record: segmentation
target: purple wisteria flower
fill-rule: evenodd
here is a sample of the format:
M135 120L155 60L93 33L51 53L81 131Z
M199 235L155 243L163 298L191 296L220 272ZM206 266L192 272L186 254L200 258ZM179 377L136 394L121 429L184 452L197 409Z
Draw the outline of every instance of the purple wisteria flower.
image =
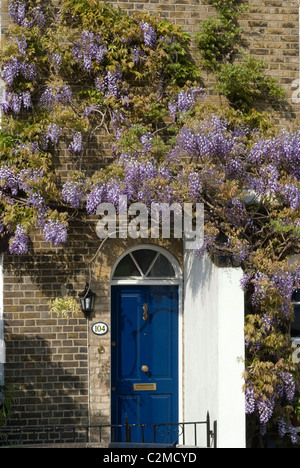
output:
M45 240L52 243L54 247L57 247L63 244L67 241L67 226L60 222L51 220L44 224L43 235Z
M55 71L57 72L61 69L62 63L62 54L61 54L57 52L51 56L51 62L53 66Z
M62 132L62 128L57 125L58 124L52 123L48 126L46 133L45 131L44 140L45 146L44 144L45 149L47 148L49 140L53 145L56 145Z
M247 385L246 383L245 394L245 411L247 415L252 414L255 412L256 402L255 393L252 385L248 383Z
M152 133L149 132L141 136L140 141L144 147L146 151L150 151L152 147L152 141L154 137Z
M42 28L44 27L46 22L44 13L42 8L39 6L31 8L28 4L28 2L17 0L11 0L9 6L9 14L13 21L20 26L25 27L29 29L35 26Z
M286 434L290 434L292 443L294 444L298 444L299 440L299 438L298 434L295 429L291 424L286 422L283 418L280 418L278 421L278 428L279 434L281 438L285 437Z
M20 255L27 254L28 252L28 236L26 235L24 227L19 224L18 223L15 234L10 240L9 247L9 251L11 254Z
M10 190L12 196L18 195L19 191L25 192L27 197L27 205L33 207L37 208L39 224L42 221L48 209L46 205L46 202L40 191L35 187L40 182L43 175L43 170L35 169L23 169L18 173L17 173L9 167L4 167L0 169L0 176L1 190ZM34 155L34 148L30 149L28 145L22 145L22 148ZM14 203L13 199L9 202L12 204ZM6 197L5 193L1 194ZM18 232L21 232L19 228Z
M20 113L22 109L22 105L26 110L31 109L32 105L31 95L29 91L18 94L16 93L7 92L1 104L2 112L7 113L11 111L16 114Z
M15 77L19 75L20 71L20 63L18 59L13 57L3 66L1 76L2 80L4 81L6 85L10 86L13 84Z
M279 172L277 167L273 164L261 165L258 171L259 172L258 177L252 177L248 178L248 185L249 189L253 190L257 194L261 195L263 197L268 197L277 194L280 189L279 180Z
M54 88L48 87L46 88L42 95L40 99L40 104L42 108L49 109L55 104L60 103L66 105L70 103L72 96L72 92L69 86L65 85L61 87Z
M2 234L4 232L6 228L1 218L0 219L0 234Z
M68 151L73 154L80 153L82 149L82 136L81 132L77 132L73 134L73 139L71 143L68 148Z
M269 397L264 397L262 394L256 401L256 405L258 410L259 420L262 427L264 430L265 425L269 422L273 414L276 402L276 399L274 395L273 395Z
M197 97L200 96L203 100L206 95L202 88L192 88L187 91L181 90L177 95L176 99L169 103L169 115L176 119L180 113L183 115L187 113L196 103Z
M0 168L0 182L2 186L1 188L4 189L10 189L13 196L17 196L19 189L19 179L18 177L12 169L8 166Z
M247 290L250 284L250 283L252 276L250 273L244 273L243 276L240 281L241 288L245 291Z
M290 373L286 372L282 372L281 375L284 387L284 391L286 396L286 398L289 403L293 403L295 396L296 391L296 387L295 382L293 377Z
M122 191L120 185L120 181L115 180L117 181L112 181L107 185L106 196L106 202L110 203L118 207L120 198L122 194Z
M9 103L9 109L12 110L13 113L18 114L21 112L22 104L23 101L22 96L21 94L10 93L8 96L9 96L8 105Z
M250 415L257 411L258 418L260 426L260 431L261 435L265 435L267 426L274 414L275 405L285 396L290 404L294 401L295 393L295 383L291 374L287 372L283 372L278 375L282 378L282 385L278 385L275 393L271 395L262 395L261 393L257 399L252 383L248 380L246 381L245 392L245 405L246 414ZM297 435L292 425L285 422L283 418L279 418L278 421L279 433L282 438L289 432L293 443L297 443L298 441Z
M96 88L101 92L106 93L105 97L113 96L118 97L119 97L119 87L123 80L123 76L121 71L118 69L113 72L112 71L108 71L104 76L105 77L97 77L95 81Z
M64 201L69 204L75 209L78 209L85 194L86 182L84 181L76 181L72 182L68 182L64 184L62 191L62 196Z
M11 0L9 6L9 14L15 23L21 26L23 26L26 15L26 2L22 1Z
M143 50L137 46L134 46L132 50L131 55L132 59L135 64L140 64L144 62L145 60L145 54Z
M199 201L199 197L201 193L202 189L202 187L201 174L197 172L193 172L188 175L188 183L187 183L189 194L190 202L195 202Z
M262 272L257 271L251 280L252 284L254 287L254 291L252 295L252 305L259 308L267 294L271 291L280 295L281 300L281 304L278 305L278 313L284 318L289 320L291 311L290 310L291 298L294 291L295 275L291 272L278 269L278 270L268 275Z
M91 214L95 214L99 205L104 202L111 203L118 207L120 196L124 193L122 193L120 185L121 185L121 181L117 180L111 180L104 185L100 184L96 184L90 191L91 192L87 195L87 199L86 208L87 212Z
M81 36L78 41L74 45L72 50L72 54L76 61L83 66L83 69L87 72L91 72L92 68L93 62L100 63L102 62L104 58L106 53L108 52L107 47L103 42L100 36L95 34L90 31L82 31Z
M275 324L273 318L272 318L266 313L265 313L262 318L261 328L266 335L269 335L273 328Z
M143 33L144 38L144 42L146 46L152 48L156 48L157 44L157 36L154 28L147 22L142 21L139 25Z
M37 77L37 73L36 69L35 64L22 61L15 57L11 57L5 64L2 68L1 73L1 77L7 86L12 86L15 80L19 75L23 76L26 80L31 81L35 80Z
M233 137L231 133L228 130L228 126L226 120L218 117L219 116L213 116L205 121L199 123L192 128L186 126L179 132L176 145L175 145L171 156L175 158L177 157L181 158L183 153L186 153L188 157L198 160L208 160L210 159L227 164L229 157L234 154L236 158L245 148L240 142L238 137Z
M256 142L249 151L247 157L249 162L256 165L258 167L265 165L271 164L279 169L284 168L292 175L293 175L300 181L300 130L293 131L289 132L283 129L280 134L273 138L258 138Z
M65 85L58 89L56 89L55 100L57 102L59 102L65 105L69 104L72 98L72 92L69 86Z
M203 243L202 247L196 251L196 256L200 258L203 258L204 254L209 251L212 245L215 241L216 239L216 235L214 234L209 234L205 232L204 231L204 236Z
M40 192L37 192L31 191L28 196L27 204L35 207L38 208L39 212L45 212L46 208L45 200L44 199Z
M22 169L18 175L18 182L20 190L28 191L31 192L32 190L32 185L37 184L40 182L45 172L41 169ZM26 149L27 150L34 154L36 147L31 148L27 146Z
M29 91L22 93L22 99L23 105L25 109L28 109L32 108L32 104L31 95Z
M40 99L40 103L41 107L46 109L52 107L55 102L55 95L52 88L46 88L46 89L43 93Z
M19 52L21 55L25 55L27 47L27 42L26 38L24 34L21 34L20 36L16 38L16 40L18 47Z
M112 72L108 71L106 76L107 82L107 87L108 93L109 95L117 97L118 95L118 90L119 82L122 81L122 74L120 70L116 70L118 71Z
M154 160L148 161L141 161L133 157L123 154L119 161L119 163L124 172L124 179L121 180L117 178L109 180L105 184L98 183L93 186L87 196L86 209L88 213L95 213L99 204L105 202L111 203L118 207L120 195L127 195L129 201L144 201L149 199L153 202L153 192L149 193L149 186L148 182L156 178L158 173L157 168L157 164Z
M128 197L129 201L138 200L143 200L144 190L147 183L149 181L157 176L157 164L153 161L140 161L134 158L126 158L119 162L124 165L124 192Z
M28 28L31 28L36 25L37 26L41 28L43 28L44 27L46 22L45 15L43 11L42 7L38 6L33 8L29 11L30 18L27 25Z
M106 189L105 185L97 184L91 188L91 189L88 195L87 196L86 209L87 213L91 214L95 214L97 209L99 205L100 204L105 201Z
M31 63L26 63L26 62L20 64L20 70L26 80L31 81L35 80L37 77L37 72L35 64Z
M294 185L292 184L286 184L281 187L282 189L282 194L285 199L290 207L295 210L298 210L300 207L300 189Z

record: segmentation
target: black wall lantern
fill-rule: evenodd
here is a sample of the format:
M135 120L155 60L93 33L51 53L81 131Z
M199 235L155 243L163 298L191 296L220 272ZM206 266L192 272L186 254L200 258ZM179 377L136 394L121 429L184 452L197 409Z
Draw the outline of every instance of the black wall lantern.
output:
M88 282L85 287L85 290L81 293L79 295L80 298L82 311L85 317L88 318L93 311L94 307L96 294L90 289L90 286Z

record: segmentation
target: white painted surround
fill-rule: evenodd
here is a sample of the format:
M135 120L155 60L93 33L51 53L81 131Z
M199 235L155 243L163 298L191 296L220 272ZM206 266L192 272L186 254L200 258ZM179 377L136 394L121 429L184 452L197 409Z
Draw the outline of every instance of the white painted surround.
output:
M243 390L244 348L244 295L240 285L242 270L238 268L221 269L214 266L207 256L202 259L196 257L194 251L186 250L184 258L184 356L183 361L184 377L184 421L204 421L209 410L212 423L215 419L218 424L218 448L246 448L245 411L245 402ZM199 432L199 441L205 437L204 428L201 435Z

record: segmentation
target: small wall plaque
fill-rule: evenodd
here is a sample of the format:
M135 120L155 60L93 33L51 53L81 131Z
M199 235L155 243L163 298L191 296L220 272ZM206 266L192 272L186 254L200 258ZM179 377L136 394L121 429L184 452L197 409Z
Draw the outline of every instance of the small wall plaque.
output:
M100 336L108 333L108 325L102 322L98 322L94 324L93 324L91 328L93 333Z

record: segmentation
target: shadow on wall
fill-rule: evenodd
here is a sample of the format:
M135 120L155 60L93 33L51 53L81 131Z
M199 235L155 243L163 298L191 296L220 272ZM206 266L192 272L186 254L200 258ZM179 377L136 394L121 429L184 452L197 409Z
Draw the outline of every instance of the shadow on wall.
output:
M65 331L65 320L59 320L57 325L52 327L52 333L56 333L56 340L51 342L37 335L31 335L7 334L7 362L5 366L5 381L12 383L14 387L14 395L16 402L13 408L13 413L6 427L21 427L25 430L23 438L29 442L34 433L26 433L26 427L31 426L84 425L88 424L88 388L86 347L80 346L81 354L73 348L64 339ZM46 437L46 433L40 433L37 438L36 442ZM16 434L16 440L20 437Z
M93 257L99 245L99 240L96 235L94 225L91 221L88 225L77 223L72 224L67 244L63 248L53 249L44 242L30 245L29 255L19 257L5 254L4 303L5 334L7 363L5 367L5 380L15 385L17 402L12 416L8 423L8 427L16 427L66 425L89 425L88 371L87 322L81 312L79 317L72 317L68 320L49 316L49 300L67 296L78 298L78 293L83 290L88 276L87 260ZM101 280L93 273L93 287L99 296L104 293L103 274ZM45 433L38 436L42 439L46 437ZM102 265L96 268L101 272Z
M213 264L208 255L204 255L203 257L197 256L195 252L189 251L189 256L186 261L188 262L188 266L185 272L185 283L189 285L191 289L193 297L199 293L199 287L203 291L207 290L211 282L213 271Z

